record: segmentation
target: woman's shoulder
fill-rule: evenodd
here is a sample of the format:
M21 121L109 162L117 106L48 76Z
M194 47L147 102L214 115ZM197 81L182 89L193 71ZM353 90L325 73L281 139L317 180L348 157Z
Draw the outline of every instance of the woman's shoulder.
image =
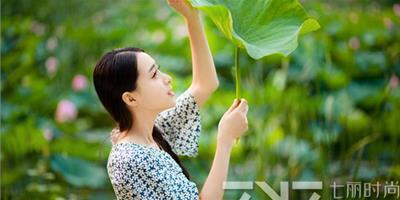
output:
M118 144L113 144L110 152L108 158L108 163L107 167L110 168L114 167L112 166L123 165L128 165L131 167L139 167L139 166L152 161L154 157L154 152L150 151L150 149L147 149L133 143L116 143Z

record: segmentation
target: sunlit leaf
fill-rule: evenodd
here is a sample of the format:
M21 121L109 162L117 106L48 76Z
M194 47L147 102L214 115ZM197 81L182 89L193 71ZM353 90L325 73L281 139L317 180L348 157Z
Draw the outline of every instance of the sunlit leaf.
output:
M244 47L252 58L258 59L267 55L278 53L279 54L287 55L296 49L298 36L300 34L304 34L319 29L319 23L314 19L309 17L301 5L297 0L237 0L233 1L213 0L190 0L191 4L195 7L203 11L212 19L215 24L224 34L228 38L237 46Z

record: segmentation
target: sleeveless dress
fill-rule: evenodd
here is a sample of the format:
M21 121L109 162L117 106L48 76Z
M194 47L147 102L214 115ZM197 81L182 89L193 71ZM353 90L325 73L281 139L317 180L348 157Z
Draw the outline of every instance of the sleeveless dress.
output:
M195 183L187 179L182 170L172 157L168 153L163 150L130 142L124 142L113 144L108 158L107 167L108 174L117 199L141 199L145 200L162 199L199 199L199 193ZM198 149L199 145L198 140L201 131L200 114L199 108L194 97L189 90L187 90L176 99L176 106L159 113L155 121L155 125L162 132L165 139L170 145L172 149L177 155L195 157L198 153ZM110 134L118 134L118 129L114 128Z

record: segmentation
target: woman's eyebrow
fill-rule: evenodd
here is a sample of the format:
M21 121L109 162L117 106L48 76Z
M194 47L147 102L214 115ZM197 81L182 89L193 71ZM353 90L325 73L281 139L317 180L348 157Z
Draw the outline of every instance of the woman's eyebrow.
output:
M155 69L155 64L153 64L150 68L148 72L150 73L153 69L154 67Z

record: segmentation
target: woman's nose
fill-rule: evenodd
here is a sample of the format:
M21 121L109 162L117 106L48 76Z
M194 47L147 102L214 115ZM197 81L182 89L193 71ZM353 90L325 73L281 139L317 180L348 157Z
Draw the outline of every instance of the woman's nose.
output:
M166 78L165 79L167 84L171 83L172 79L168 74L165 74Z

